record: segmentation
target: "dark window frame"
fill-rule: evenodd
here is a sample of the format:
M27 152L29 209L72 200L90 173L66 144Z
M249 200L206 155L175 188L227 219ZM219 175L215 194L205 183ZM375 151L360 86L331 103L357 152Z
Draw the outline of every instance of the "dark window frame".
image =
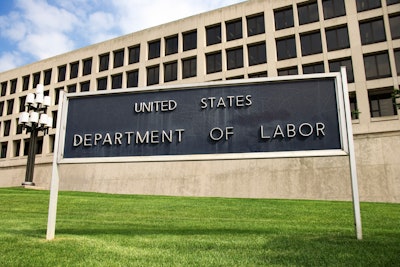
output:
M56 81L60 82L65 81L66 77L66 71L67 65L62 65L64 66L58 66L58 80Z
M112 75L111 78L111 89L118 89L122 88L123 74L121 73L117 73L119 74Z
M97 90L99 91L103 90L107 90L108 77L106 76L104 77L98 78L97 81Z
M297 53L295 36L294 35L281 38L276 40L277 54L277 59L280 60L295 58L297 57Z
M82 76L90 75L92 71L92 58L89 58L82 60L83 67L82 72Z
M357 12L361 12L374 9L382 7L381 6L381 0L356 0L356 2Z
M361 41L362 45L364 45L382 42L386 41L386 35L384 23L382 16L378 18L375 18L370 20L362 21L360 21L359 25Z
M178 63L177 61L174 61L170 62L164 63L164 82L176 81L177 80L178 68Z
M78 77L79 67L79 61L74 62L70 63L70 79L73 79Z
M252 36L265 33L265 24L264 13L260 13L256 14L249 16L246 17L247 21L247 36Z
M281 8L276 10L274 10L274 15L275 29L278 30L294 27L294 23L293 8L292 6L288 6L288 7Z
M149 59L159 58L160 56L161 41L162 40L159 39L155 40L148 42L148 59L151 60Z
M197 30L192 30L184 33L182 33L183 41L183 51L185 51L192 50L197 48Z
M176 35L170 36L165 38L165 56L178 53L178 43L179 39L177 33Z
M312 32L304 33L300 35L301 43L302 56L306 56L311 55L322 53L322 44L321 35L320 31L314 31L316 32Z
M344 16L346 15L345 4L343 0L322 0L323 10L324 18L325 20L338 17Z
M113 68L115 68L122 67L124 64L124 60L125 50L123 49L118 49L120 50L113 51Z
M255 65L267 63L267 56L266 43L264 42L259 42L261 43L250 44L249 43L247 47L248 49L248 58L249 66L253 66Z
M99 56L99 72L108 70L109 68L109 63L110 53L105 53L100 55Z
M325 72L324 62L315 62L315 63L303 65L302 67L303 69L303 74L323 73Z
M197 57L192 57L188 58L182 59L182 77L183 79L187 78L194 77L197 75Z
M135 69L137 70L133 70L126 73L127 81L126 80L127 86L127 88L138 87L139 74L139 70Z
M390 65L389 56L387 51L383 51L385 52L380 52L372 54L367 54L363 56L364 64L366 79L369 80L392 77ZM388 72L383 71L382 65L386 63L389 65L385 66L388 71Z
M397 108L395 104L394 103L392 95L393 89L391 88L380 88L382 89L368 90L368 98L370 110L370 114L372 118L389 116L393 116L397 115Z
M140 45L136 45L128 48L128 52L129 56L128 64L132 64L137 63L140 61Z
M328 51L333 51L350 48L350 44L348 30L347 25L343 25L332 28L329 28L325 30L327 47Z
M297 7L298 13L299 25L302 25L312 23L319 21L319 18L318 5L317 1L311 1L313 2L309 2L298 4Z
M225 22L226 32L226 37L227 41L230 41L240 39L243 37L243 32L242 19L240 18L238 19L237 19Z
M222 53L221 51L217 51L212 53L206 54L206 73L209 74L220 72L222 71Z
M353 83L354 81L354 75L352 61L351 57L347 57L347 58L334 59L329 61L329 68L330 72L339 72L341 66L346 66L347 80L348 83Z
M147 86L158 84L159 84L160 78L160 66L158 65L153 65L155 66L151 66L147 67Z
M207 46L208 46L220 43L222 42L222 38L221 33L222 32L221 28L221 24L219 23L220 24L216 24L209 26L206 27L206 42Z
M227 69L229 70L241 68L245 65L244 64L243 47L241 46L229 49L226 50Z

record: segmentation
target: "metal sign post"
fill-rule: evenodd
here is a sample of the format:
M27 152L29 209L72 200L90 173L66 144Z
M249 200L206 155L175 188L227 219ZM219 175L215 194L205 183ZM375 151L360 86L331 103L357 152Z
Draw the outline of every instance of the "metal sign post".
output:
M351 178L352 196L354 215L356 235L357 239L360 240L362 239L362 229L360 207L359 196L357 176L356 163L354 149L354 144L352 127L350 106L348 94L347 78L346 67L341 67L340 72L341 72L342 84L343 89L346 119L346 123L348 139L348 143L350 171Z

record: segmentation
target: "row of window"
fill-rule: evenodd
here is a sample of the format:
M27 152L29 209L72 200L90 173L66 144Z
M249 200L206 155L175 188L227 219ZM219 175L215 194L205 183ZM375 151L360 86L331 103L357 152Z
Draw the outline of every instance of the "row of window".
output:
M27 156L28 154L29 143L29 139L26 139L22 141L20 140L16 140L12 142L13 146L12 149L13 147L12 157ZM1 142L0 149L0 158L5 158L7 154L8 146L8 142ZM38 137L36 149L36 154L42 154L43 152L43 137ZM49 136L50 143L50 147L48 153L53 153L54 151L54 135ZM23 151L21 151L21 145L23 145Z
M299 22L299 25L302 25L319 21L318 5L317 1L307 1L309 2L297 4L297 10ZM293 7L289 6L274 10L275 29L279 30L287 28L294 27ZM323 9L323 13L324 19L329 19L346 15L345 0L322 0ZM360 12L377 8L381 8L381 0L356 0L357 11ZM388 6L393 4L400 3L400 0L386 0Z

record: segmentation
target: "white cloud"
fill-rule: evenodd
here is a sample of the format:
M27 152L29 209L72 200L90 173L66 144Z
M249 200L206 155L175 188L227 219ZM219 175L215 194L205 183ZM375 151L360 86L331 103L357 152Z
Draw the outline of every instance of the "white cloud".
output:
M66 0L16 0L16 8L8 14L0 17L0 42L4 45L0 49L3 70L19 66L30 62L26 58L33 61L43 59L73 50L77 48L107 40L115 37L172 21L238 2L241 0L175 0L171 1L163 0Z

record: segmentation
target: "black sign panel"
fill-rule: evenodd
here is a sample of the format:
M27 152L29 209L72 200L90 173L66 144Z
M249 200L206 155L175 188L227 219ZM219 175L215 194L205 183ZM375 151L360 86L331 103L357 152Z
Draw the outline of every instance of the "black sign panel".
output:
M322 150L342 150L338 113L335 76L303 80L269 81L262 82L214 85L210 86L205 85L192 89L182 88L154 91L132 91L120 93L87 95L82 97L76 96L68 98L68 106L63 155L64 158L82 158L185 155L240 153Z

